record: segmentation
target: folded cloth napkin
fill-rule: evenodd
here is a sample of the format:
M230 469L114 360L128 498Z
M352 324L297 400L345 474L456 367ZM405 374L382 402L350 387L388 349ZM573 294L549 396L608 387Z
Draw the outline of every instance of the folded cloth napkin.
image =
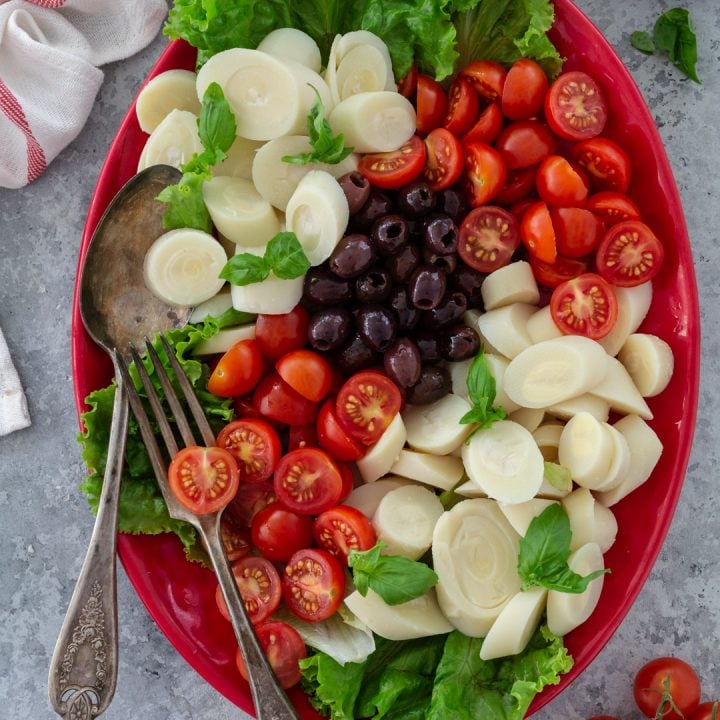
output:
M78 135L86 121L104 75L96 66L128 57L146 46L157 34L167 11L166 0L0 0L0 187L19 188L36 179L53 159Z
M30 419L24 394L16 371L11 360L5 339L0 328L0 436L7 434L26 427L30 425Z

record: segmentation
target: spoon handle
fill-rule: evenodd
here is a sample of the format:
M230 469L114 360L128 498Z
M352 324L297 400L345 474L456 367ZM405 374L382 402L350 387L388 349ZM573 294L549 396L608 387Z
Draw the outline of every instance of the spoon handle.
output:
M128 423L128 400L121 376L116 367L117 386L115 395L106 466L97 514L89 545L52 657L49 674L49 696L52 707L63 718L77 720L89 720L98 716L106 710L115 692L118 662L118 628L116 586L116 538L119 495Z
M257 720L298 720L298 714L274 674L259 643L240 596L223 548L220 531L220 512L210 515L199 516L196 524L205 543L231 618L232 625L248 671L249 683Z

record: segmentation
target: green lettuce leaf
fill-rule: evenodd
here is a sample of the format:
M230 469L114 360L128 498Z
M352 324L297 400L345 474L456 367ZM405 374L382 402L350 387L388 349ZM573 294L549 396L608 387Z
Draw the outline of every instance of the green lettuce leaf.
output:
M354 705L362 684L368 660L362 663L348 663L341 665L323 652L319 652L299 662L302 678L301 683L313 706L319 713L334 720L354 720Z

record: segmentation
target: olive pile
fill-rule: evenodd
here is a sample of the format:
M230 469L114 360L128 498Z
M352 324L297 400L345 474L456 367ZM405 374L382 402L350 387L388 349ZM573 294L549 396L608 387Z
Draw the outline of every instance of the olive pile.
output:
M480 284L485 277L458 260L458 226L467 210L461 194L452 189L437 194L424 181L416 181L393 193L373 189L360 173L352 172L338 180L347 197L351 216L348 232L325 263L308 271L305 281L303 303L310 311L309 342L318 351L330 353L342 371L348 374L382 363L390 378L407 391L407 402L421 404L432 402L450 392L451 383L448 371L439 361L459 361L474 356L479 348L479 337L473 329L463 324L463 315L467 309L481 306Z

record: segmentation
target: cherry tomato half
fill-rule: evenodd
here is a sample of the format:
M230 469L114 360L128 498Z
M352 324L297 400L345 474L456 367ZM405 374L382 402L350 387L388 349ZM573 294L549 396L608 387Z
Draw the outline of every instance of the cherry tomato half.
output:
M273 473L282 452L280 440L275 430L264 420L241 419L233 421L224 427L217 436L216 445L227 450L233 455L237 463L241 482L250 483L261 482L268 479Z
M520 242L518 224L514 216L504 209L493 206L483 206L472 210L465 218L460 226L458 252L462 260L473 269L485 273L491 272L507 264Z
M531 194L535 188L536 180L536 167L529 167L508 171L504 185L494 198L494 202L504 205L513 204Z
M408 99L410 99L417 93L418 73L417 65L413 64L409 71L405 76L398 84L398 92Z
M504 128L497 139L496 146L506 164L508 170L533 166L538 164L546 157L556 151L556 140L548 128L543 123L533 120L513 122Z
M462 135L470 129L478 118L480 107L480 99L472 83L467 79L460 76L453 83L448 94L448 110L444 123L444 127L456 136Z
M316 514L332 507L338 503L342 490L342 478L339 470L335 463L324 451L313 448L299 448L288 453L282 458L274 474L274 487L278 500L288 508L298 513L307 514Z
M564 158L558 155L550 155L542 161L537 171L536 182L538 193L543 200L549 205L557 207L579 207L584 205L588 195L588 184L580 171Z
M200 514L212 513L225 507L236 494L239 484L238 466L233 456L224 448L190 446L179 451L172 460L168 469L168 479L171 490L179 502L193 513Z
M596 340L606 336L612 329L616 321L618 312L618 303L612 287L604 278L592 273L586 273L557 286L553 292L550 305L553 320L561 333L580 335Z
M473 143L465 147L465 166L466 170L465 185L467 198L472 207L478 207L485 204L494 198L504 185L506 177L506 169L505 164L499 152L489 145L480 143Z
M372 548L377 543L377 538L371 522L359 509L345 505L340 505L322 513L314 520L313 531L316 543L346 564L350 550L364 551Z
M414 135L398 150L390 152L366 154L361 158L358 169L369 181L372 185L386 189L397 189L413 181L424 169L427 157L426 145L420 137Z
M546 74L538 63L528 58L522 58L514 63L509 70L506 77L502 93L502 112L509 120L519 120L528 119L538 115L543 106L543 102L548 88L548 80Z
M318 444L315 424L308 424L306 425L295 425L290 427L288 437L288 451L305 447L316 447Z
M270 360L276 360L288 352L304 347L307 343L308 335L309 316L306 310L301 305L297 305L293 310L288 313L280 315L258 315L256 321L256 339L263 354Z
M254 627L259 642L280 685L285 689L291 688L301 680L301 673L299 667L299 661L307 657L306 647L302 638L296 630L286 623L274 620L260 623ZM248 680L247 670L239 647L236 654L236 663L239 673L244 679Z
M720 720L720 703L718 700L713 702L707 702L701 703L690 717L690 720Z
M319 402L328 394L331 383L331 373L330 366L327 360L319 354L309 350L302 349L289 352L276 362L276 369L281 378L297 392L305 398L314 402Z
M468 65L460 71L459 76L468 79L473 85L477 93L482 97L492 102L500 100L506 79L507 72L503 66L498 63L491 61L477 61Z
M258 341L248 339L236 343L223 354L213 371L208 381L208 390L214 394L223 397L235 397L249 393L255 388L262 376L264 368L263 356Z
M250 536L246 528L244 528L239 520L230 512L227 512L222 515L220 524L221 538L228 561L232 563L247 555L251 548L250 543Z
M365 453L365 448L361 443L350 437L338 420L336 413L336 403L334 399L329 399L321 407L317 420L317 436L319 446L337 460L346 461L354 461L360 459Z
M462 138L463 144L467 144L477 142L489 144L493 143L501 131L503 124L503 117L497 102L488 105L480 114L476 122L466 133Z
M550 127L559 137L569 140L586 140L602 133L607 119L607 108L603 93L596 81L585 73L578 71L564 72L553 82L545 98L545 117Z
M575 162L587 172L592 186L600 190L606 190L626 192L631 180L631 164L628 156L618 144L606 138L596 137L579 143L573 147L571 153Z
M296 513L288 509L278 501L268 505L257 513L252 520L251 533L253 545L265 557L273 561L287 561L295 552L311 545L313 536L313 522L309 516Z
M266 481L266 482L251 484L241 484L234 498L228 506L227 511L239 522L249 527L255 514L271 503L277 500L273 484Z
M642 220L640 210L630 198L621 193L610 191L602 191L591 195L587 202L586 207L605 222L609 226L628 220Z
M436 128L430 132L425 141L427 149L427 163L423 174L433 190L438 191L447 189L459 179L463 171L464 155L462 147L459 141L454 135L444 128Z
M701 689L699 678L691 666L678 658L670 657L659 657L645 664L638 672L634 681L633 692L636 703L643 714L651 718L661 718L665 720L681 720L692 715L699 705Z
M625 287L633 287L652 279L659 271L664 258L664 249L659 240L648 226L638 221L627 221L613 226L606 233L597 250L596 263L598 273L615 285Z
M327 551L318 549L305 549L294 554L286 565L282 580L282 593L288 608L301 619L311 622L327 619L337 610L344 598L346 582L345 572L339 560Z
M594 251L604 234L604 223L588 210L581 208L552 208L550 213L555 234L558 253L573 258L583 257Z
M424 136L442 125L447 112L447 97L443 88L438 82L424 74L418 74L417 83L416 108L417 112L417 130L420 135Z
M365 445L372 445L377 441L400 410L402 402L402 397L399 389L385 374L375 371L370 370L359 372L349 378L341 388L336 401L336 414L340 424L352 438Z
M276 373L271 373L260 382L253 395L253 404L262 416L284 423L292 425L304 425L314 422L318 408L317 404L305 398L294 390Z
M276 569L268 559L253 555L248 555L235 562L231 568L239 592L246 609L248 616L252 623L260 623L272 614L279 606L282 595L282 590L280 577ZM215 598L217 606L222 616L230 621L230 616L220 586L218 585Z
M524 214L520 226L520 237L532 256L546 263L554 264L557 254L555 233L548 207L543 201L538 201L529 207Z
M547 288L553 289L565 282L584 274L587 270L587 264L582 261L568 258L558 255L553 264L544 263L536 258L530 257L530 264L536 281L541 285Z

